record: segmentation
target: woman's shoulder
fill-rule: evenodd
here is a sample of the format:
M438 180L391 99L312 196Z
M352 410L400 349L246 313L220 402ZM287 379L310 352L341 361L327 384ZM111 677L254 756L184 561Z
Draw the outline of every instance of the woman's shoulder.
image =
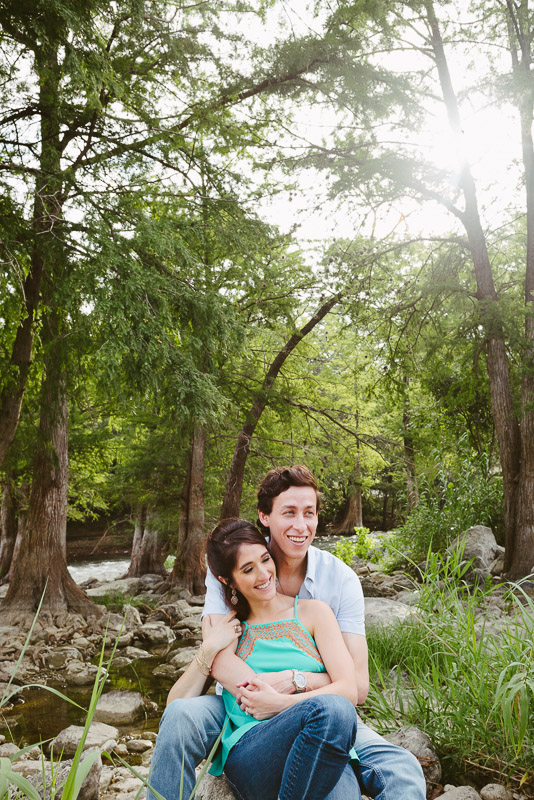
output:
M298 611L299 617L307 619L312 618L333 616L333 612L328 604L321 600L315 599L298 599Z

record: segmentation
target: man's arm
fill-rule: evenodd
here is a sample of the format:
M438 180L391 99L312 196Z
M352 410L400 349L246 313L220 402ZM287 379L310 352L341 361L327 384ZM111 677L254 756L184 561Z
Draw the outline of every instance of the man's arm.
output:
M366 638L365 636L358 634L342 632L343 639L355 664L358 696L358 705L363 704L367 697L369 689L368 650Z

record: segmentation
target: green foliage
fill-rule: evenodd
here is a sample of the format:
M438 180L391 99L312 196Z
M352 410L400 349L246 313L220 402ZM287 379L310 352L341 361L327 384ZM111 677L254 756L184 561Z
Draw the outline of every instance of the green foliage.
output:
M534 603L515 585L512 592L515 616L499 619L499 632L495 633L485 618L494 594L499 599L503 597L502 587L468 588L461 579L469 565L461 564L461 557L443 564L435 555L424 577L414 621L395 627L370 629L368 633L371 674L371 686L366 708L382 730L392 730L403 724L413 724L425 730L431 738L444 767L444 782L475 771L491 780L500 779L518 789L522 783L532 786L534 755L534 679L532 639L528 634L534 624Z
M350 566L355 558L368 559L374 545L374 540L369 536L370 530L364 527L355 527L355 533L356 541L352 538L349 540L339 540L332 551L334 555L346 564Z
M503 532L503 505L502 482L499 476L491 474L489 460L485 454L481 456L468 456L454 469L448 469L440 458L436 464L436 471L433 480L424 480L420 489L418 505L398 532L399 543L413 559L423 558L430 546L435 551L444 550L451 540L473 525L480 524L490 526L498 538Z

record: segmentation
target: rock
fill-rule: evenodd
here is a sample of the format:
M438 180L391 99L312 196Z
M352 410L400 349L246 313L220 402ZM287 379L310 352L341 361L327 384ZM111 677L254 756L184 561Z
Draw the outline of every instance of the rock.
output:
M446 791L444 795L441 795L447 800L481 800L481 797L476 790L469 786L458 786Z
M186 668L191 662L195 656L197 649L196 647L186 647L184 648L180 648L172 657L169 662L173 667L177 669Z
M234 795L228 784L224 775L216 777L209 774L205 774L197 790L196 795L197 800L234 800Z
M134 640L134 635L133 631L129 631L119 636L116 642L117 647L120 648L126 647L132 644Z
M494 535L490 528L480 525L476 525L459 535L451 544L447 549L448 554L460 554L463 561L473 560L473 567L486 575L489 575L491 565L500 554L504 552L503 548L498 545Z
M427 784L434 785L439 784L442 774L441 764L433 747L430 737L415 726L403 726L397 731L384 737L391 743L406 749L414 755L419 761L423 770Z
M153 675L158 677L169 678L175 680L182 674L184 670L179 668L175 668L172 664L159 664L152 672Z
M488 784L481 789L480 794L482 800L513 800L513 794L505 787L499 784Z
M187 628L191 631L193 635L201 634L202 625L200 615L192 615L182 619L180 624Z
M114 690L102 695L97 705L94 716L95 721L106 723L110 725L118 725L131 723L136 721L144 716L144 706L141 694L137 692L123 691Z
M419 602L421 594L419 590L412 591L404 590L399 592L398 592L395 598L396 602L399 602L409 606L417 606Z
M148 620L149 622L158 621L162 621L169 625L173 625L177 623L186 616L190 615L192 611L191 607L186 600L177 600L176 602L170 603L166 603L160 606L150 615Z
M395 589L390 585L385 576L379 575L373 575L369 576L361 576L360 581L365 599L366 597L380 597L393 598L396 594Z
M0 745L0 757L9 757L14 755L19 752L20 748L12 743L6 743Z
M93 684L98 674L98 667L91 664L86 664L81 661L72 661L67 666L65 673L65 679L69 685L80 685L80 686Z
M147 658L151 658L152 654L142 649L136 647L128 646L122 652L123 657L126 657L130 659Z
M101 751L114 749L118 735L118 730L114 727L101 722L94 722L90 725L89 730L85 743L84 750L96 747ZM83 726L71 725L60 732L56 738L51 742L56 756L62 751L65 756L70 757L74 754L79 743L83 732Z
M142 625L142 619L139 610L135 607L127 603L123 608L124 624L123 631L126 633L133 631Z
M137 594L141 588L141 582L139 578L125 578L117 580L102 583L98 586L93 588L87 589L86 594L90 597L97 600L104 597L123 596L132 596Z
M117 656L113 658L113 666L118 668L122 667L127 666L132 663L132 659L129 658L124 656Z
M166 579L167 575L163 576L158 574L144 574L140 579L141 585L143 590L152 589L159 585Z
M162 622L155 621L153 622L148 622L135 630L135 637L142 642L151 645L156 645L169 644L175 641L176 637L171 628L166 625Z
M386 598L365 598L365 623L367 628L379 626L387 627L393 624L399 624L414 618L408 606Z
M47 799L53 797L57 800L61 800L62 792L72 765L72 760L56 762L52 764L44 759L43 762L23 762L13 770L25 776L35 788L40 796ZM98 800L99 796L100 778L103 763L99 752L79 790L78 800ZM19 791L15 790L12 794L13 800L27 797ZM81 763L90 754L86 753ZM44 787L43 784L43 769L44 771Z
M126 742L126 745L128 752L135 753L143 753L149 750L153 749L153 743L145 739L133 739Z

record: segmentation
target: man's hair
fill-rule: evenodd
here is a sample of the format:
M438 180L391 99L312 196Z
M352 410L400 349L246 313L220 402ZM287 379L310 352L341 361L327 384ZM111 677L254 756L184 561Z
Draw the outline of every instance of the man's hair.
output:
M315 490L317 503L317 511L319 511L320 503L320 496L317 485L316 479L310 469L302 465L295 465L293 466L285 466L274 468L267 473L259 485L257 495L257 506L258 510L265 514L270 514L272 510L273 500L280 494L293 486L309 486Z

